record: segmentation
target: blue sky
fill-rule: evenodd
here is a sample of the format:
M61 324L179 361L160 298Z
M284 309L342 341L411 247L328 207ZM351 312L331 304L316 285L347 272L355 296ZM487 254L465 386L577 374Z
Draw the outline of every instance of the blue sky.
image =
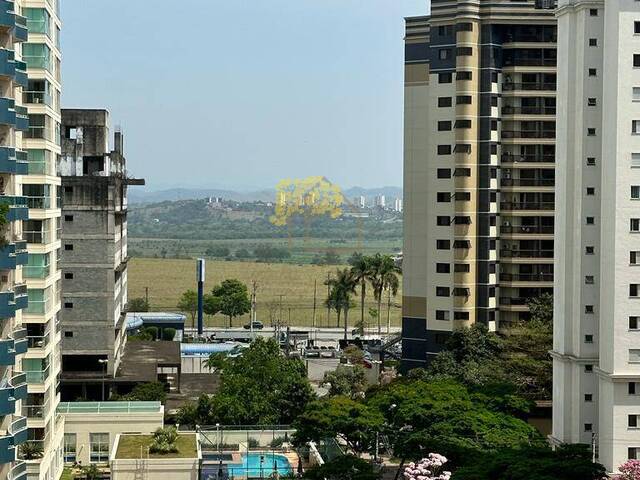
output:
M125 135L125 148L131 173L146 177L149 190L178 186L247 189L272 187L282 178L324 175L344 187L358 185L367 187L402 184L403 16L427 14L427 0L67 0L62 2L63 108L109 108L113 125L121 125Z

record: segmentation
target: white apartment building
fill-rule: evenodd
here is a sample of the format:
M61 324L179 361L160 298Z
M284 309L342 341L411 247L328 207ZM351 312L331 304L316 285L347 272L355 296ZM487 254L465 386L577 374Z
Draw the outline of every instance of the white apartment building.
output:
M558 95L556 186L556 209L555 286L553 372L553 441L571 443L593 443L599 461L612 473L627 459L640 457L640 2L636 0L560 0L556 14L558 21Z

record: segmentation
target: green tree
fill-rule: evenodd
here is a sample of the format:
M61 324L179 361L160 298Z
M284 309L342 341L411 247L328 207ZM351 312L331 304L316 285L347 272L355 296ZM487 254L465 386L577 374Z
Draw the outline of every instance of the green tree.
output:
M252 257L251 253L248 249L244 248L239 248L241 249L236 250L234 254L234 256L238 259L247 259Z
M167 395L165 389L165 385L160 382L148 382L136 385L130 393L122 398L123 400L132 401L159 401L164 403Z
M138 297L128 300L128 310L134 312L148 312L150 307L148 303L145 298Z
M330 287L330 291L327 304L333 306L336 310L338 314L338 328L340 319L340 312L344 313L344 338L347 339L348 333L348 313L352 304L351 295L355 293L356 286L358 285L358 281L349 268L337 269L336 276L323 282Z
M192 322L192 327L195 328L195 318L197 313L198 305L198 295L196 291L190 289L183 293L177 305L177 307L181 312L189 314L191 318Z
M329 395L334 396L340 395L352 398L357 398L361 396L366 389L367 385L364 368L359 365L348 366L344 365L339 365L334 371L326 372L324 376L324 383L329 384Z
M378 335L381 335L381 311L382 297L385 290L390 289L390 293L393 291L397 292L399 281L398 275L401 271L396 265L392 257L388 255L382 255L378 253L371 257L371 269L370 282L372 286L375 300L377 301L378 325Z
M605 469L602 465L592 462L592 454L589 445L564 445L552 450L548 447L524 447L520 449L500 450L476 456L455 472L452 480L603 480L607 478Z
M376 434L382 428L385 419L377 408L371 408L365 404L343 396L336 396L311 402L300 416L294 421L293 427L296 431L294 438L294 442L299 445L312 441L318 442L327 438L333 438L337 437L344 441L355 454L360 455L367 451L371 451L375 442Z
M176 331L174 328L163 328L162 331L162 340L167 341L173 341L175 337Z
M206 248L205 255L208 257L213 257L222 258L226 257L230 255L230 249L225 246L213 245Z
M365 313L366 286L372 275L372 265L371 258L360 253L355 253L349 258L349 263L351 266L351 271L354 278L360 285L361 307L361 317L360 321L362 326L362 331L361 335L364 335Z
M201 397L196 406L191 405L182 409L177 417L186 423L193 424L186 421L196 419L202 424L250 425L255 424L290 424L304 409L313 396L312 390L306 374L306 369L302 360L284 357L274 339L257 338L240 356L224 359L221 364L220 386L215 396Z
M539 296L528 300L527 305L530 312L531 320L551 325L553 320L553 295L549 293L544 293Z
M212 289L211 296L218 300L219 312L225 315L229 318L229 327L233 327L233 318L248 313L251 308L251 302L248 291L247 286L239 280L233 279L227 279Z
M101 480L103 477L103 473L100 469L96 464L91 464L82 467L81 472L82 470L82 478L86 480Z
M311 480L378 480L380 475L375 466L365 460L352 455L341 455L332 460L327 462L322 465L307 470L301 478Z

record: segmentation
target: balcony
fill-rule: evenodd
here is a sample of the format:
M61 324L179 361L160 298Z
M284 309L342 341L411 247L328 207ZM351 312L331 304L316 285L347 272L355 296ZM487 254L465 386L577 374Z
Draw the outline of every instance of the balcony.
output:
M14 463L14 465L9 473L8 480L27 480L27 465L25 461L19 460Z
M16 116L15 103L14 99L5 97L0 97L0 125L15 126L16 122Z
M11 380L11 384L13 388L13 397L17 400L25 400L28 394L27 390L27 379L25 374L21 372L14 371Z
M553 259L554 255L554 250L530 249L525 250L501 250L499 255L503 258L542 258Z
M504 273L500 273L499 278L501 282L553 282L554 277L553 273L546 273L541 272L537 273L519 274Z
M49 402L48 400L42 404L34 405L22 405L22 415L30 419L36 419L40 420L44 419L49 409L48 406Z
M503 83L502 88L503 92L520 91L546 91L555 92L557 88L557 84L549 82L528 82L524 83Z
M504 67L532 66L541 67L539 66L555 67L557 64L557 58L530 57L511 57L505 56L503 64Z
M9 211L7 214L7 218L9 221L28 220L29 216L28 212L27 199L21 196L16 196L0 195L0 204L5 204L9 206Z
M17 41L27 41L28 37L28 32L27 21L26 17L15 14L15 28L14 35Z
M51 106L53 102L52 96L49 92L43 91L24 91L23 94L23 101L25 104L29 104L46 105Z
M520 297L500 297L499 301L500 305L507 306L527 306L529 300L528 298Z
M500 234L520 234L524 235L531 234L548 234L552 235L554 232L554 226L545 225L541 226L528 226L524 225L518 226L504 225L500 227Z
M20 265L26 265L28 261L27 244L24 240L17 242L7 244L4 248L0 249L0 270L13 270Z
M6 146L0 146L0 173L13 174L17 174L17 162L16 151L14 148Z
M33 209L47 209L51 208L51 197L47 196L26 196L28 208Z
M0 48L0 76L10 78L14 78L15 74L15 70L16 64L14 59L15 57L15 51L3 48Z
M42 370L37 370L25 371L26 376L28 384L44 384L49 377L50 370L50 366L48 366Z
M14 2L11 0L0 0L0 27L7 29L11 29L15 28L16 22L16 17L14 11Z
M0 365L9 366L14 365L16 355L20 355L26 353L28 345L26 334L26 329L16 329L11 337L0 340Z
M547 210L551 211L554 210L555 202L538 202L534 201L532 202L501 202L500 205L501 210L510 211L543 210Z
M11 463L15 461L16 449L14 445L14 440L12 435L7 432L5 433L0 432L0 464Z
M516 155L507 153L502 155L501 159L502 163L555 163L555 155L551 154L528 154Z
M22 106L15 106L16 120L16 129L24 132L28 131L29 127L29 118L27 108Z
M28 438L27 419L26 417L16 416L11 424L10 428L10 432L14 439L14 445L18 445L26 442Z
M502 107L502 115L547 115L551 116L556 115L556 106L514 106L506 105Z
M501 178L501 186L504 187L554 187L555 183L555 179L531 178L522 178L518 179L508 178Z
M23 231L23 236L29 244L49 244L51 241L51 235L49 231L45 230L37 230L35 231Z
M27 65L24 61L16 61L15 74L15 82L16 84L25 88L28 86Z
M50 341L49 338L49 333L45 333L44 335L38 336L27 336L28 341L28 345L29 349L45 349L48 345Z
M27 284L16 284L14 288L14 299L16 310L20 310L28 308L29 301L28 303Z

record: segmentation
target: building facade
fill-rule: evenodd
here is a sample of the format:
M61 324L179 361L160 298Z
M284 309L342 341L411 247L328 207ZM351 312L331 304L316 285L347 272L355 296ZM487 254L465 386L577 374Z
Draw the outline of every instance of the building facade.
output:
M109 382L104 388L104 377L114 377L118 369L126 341L125 310L127 299L127 186L143 182L127 178L126 161L123 152L123 137L120 131L114 132L113 149L109 148L109 114L106 110L64 109L62 113L62 157L57 168L62 179L63 200L62 237L63 306L61 317L63 336L63 366L62 389L63 399L73 400L79 397L99 400L108 398Z
M405 56L404 223L403 302L403 369L424 367L430 356L439 351L451 330L481 322L495 329L529 317L527 300L553 290L553 261L556 87L556 22L553 1L533 0L513 1L501 0L466 2L454 0L431 0L431 16L406 19Z
M63 418L56 413L60 397L59 390L61 343L59 324L60 296L60 271L58 262L60 245L58 234L60 218L59 187L60 180L55 171L56 160L60 153L60 123L61 65L59 0L23 0L22 13L26 18L28 41L22 45L22 56L27 65L27 86L23 89L22 100L27 109L29 126L23 135L23 148L27 154L28 166L27 175L22 176L22 192L29 209L29 219L23 221L23 237L26 241L29 255L28 264L22 269L30 303L23 313L23 322L27 332L29 348L23 360L23 367L28 383L28 398L23 404L23 415L27 417L30 443L40 448L42 453L27 461L29 479L49 480L60 478L62 465Z
M557 13L559 33L558 52L558 136L557 201L564 207L556 211L556 243L554 307L553 394L553 441L593 443L599 461L613 472L627 459L640 458L640 272L640 245L637 237L640 233L640 28L640 3L634 0L560 0Z

